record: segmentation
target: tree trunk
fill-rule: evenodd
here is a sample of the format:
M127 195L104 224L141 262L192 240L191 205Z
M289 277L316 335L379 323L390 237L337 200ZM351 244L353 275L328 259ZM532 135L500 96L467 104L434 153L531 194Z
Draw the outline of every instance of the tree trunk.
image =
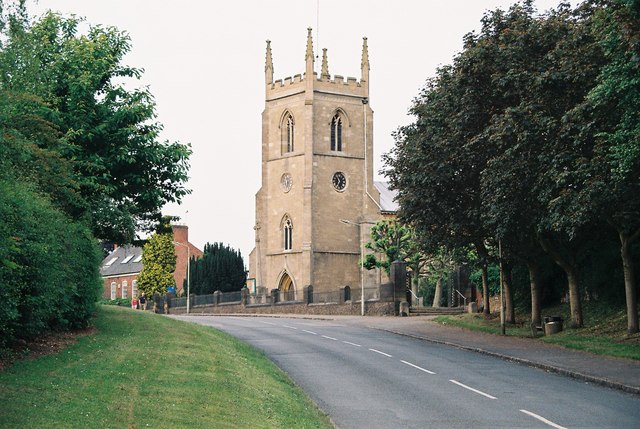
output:
M541 312L541 302L539 281L538 266L534 263L528 263L527 265L529 273L531 296L531 322L534 327L542 325Z
M640 234L640 229L630 237L619 231L619 235L621 243L621 255L623 266L625 289L625 293L627 312L627 330L630 335L639 331L638 321L637 298L637 291L635 279L634 267L630 245Z
M488 316L490 315L489 287L488 282L488 276L487 265L483 264L481 269L482 275L483 299L483 304L484 308L483 311L483 315Z
M582 315L581 302L579 292L579 285L576 271L574 266L571 265L568 271L566 270L568 280L571 315L572 320L571 325L572 328L578 328L583 326L583 320Z
M419 305L418 292L418 285L419 281L418 272L417 270L414 270L414 275L412 278L412 287L411 285L412 291L412 296L413 306L416 307Z
M567 276L569 295L569 299L571 315L571 322L570 326L573 328L578 328L583 326L583 321L579 289L579 285L575 263L570 261L553 248L547 239L541 237L539 240L543 248L565 272Z
M434 298L432 306L433 307L435 308L440 307L440 303L442 296L442 277L439 277L436 283Z
M511 267L509 264L503 263L502 270L503 268L503 277L505 300L505 323L515 324L515 315L514 308L512 284L511 271Z

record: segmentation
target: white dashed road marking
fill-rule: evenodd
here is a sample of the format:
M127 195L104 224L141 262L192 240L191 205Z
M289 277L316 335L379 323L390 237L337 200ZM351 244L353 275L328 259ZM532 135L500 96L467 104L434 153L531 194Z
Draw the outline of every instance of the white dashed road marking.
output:
M497 398L486 393L482 392L478 390L465 385L455 380L449 380L449 381L466 389L486 397L490 399L497 399Z
M314 335L318 335L317 333L312 331L306 330L301 330L304 332Z
M322 335L322 337L328 339L336 341L338 341L337 338L330 337L325 335Z
M369 348L369 350L374 352L388 357L392 357L392 355L385 353L381 351L375 349Z
M416 365L406 361L402 360L400 361L403 363L419 370L427 373L433 375L436 373Z
M342 341L343 343L351 345L357 347L361 347L361 345L347 341Z
M568 429L553 422L552 422L545 418L529 411L522 409L520 411L556 429Z

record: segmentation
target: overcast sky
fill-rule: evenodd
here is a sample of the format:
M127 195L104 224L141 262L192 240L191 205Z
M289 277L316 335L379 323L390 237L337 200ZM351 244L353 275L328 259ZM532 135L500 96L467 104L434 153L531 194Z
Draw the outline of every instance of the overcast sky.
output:
M189 187L194 191L178 206L165 207L164 214L178 215L189 224L190 241L200 248L207 242L223 242L241 250L248 266L248 254L254 246L255 196L261 182L261 113L264 107L264 68L266 40L272 40L274 79L303 74L307 27L312 27L316 54L327 47L330 74L360 78L362 36L368 37L370 65L370 101L374 114L374 170L381 170L380 156L393 146L392 132L400 126L412 122L406 111L426 80L433 76L438 66L451 63L453 56L462 49L462 35L480 28L480 19L487 10L506 8L514 2L507 0L296 0L285 2L246 0L225 1L185 0L181 1L143 0L41 0L30 8L36 15L48 10L85 17L88 23L115 27L128 32L132 40L132 49L124 63L146 70L138 86L148 85L157 103L158 120L164 125L163 139L192 144L192 151ZM541 11L557 6L558 0L537 0L537 7Z

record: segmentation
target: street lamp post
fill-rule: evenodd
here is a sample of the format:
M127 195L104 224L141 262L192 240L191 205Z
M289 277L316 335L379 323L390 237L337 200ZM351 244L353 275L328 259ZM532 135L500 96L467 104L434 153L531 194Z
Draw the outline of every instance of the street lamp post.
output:
M364 240L362 228L363 228L363 222L358 222L358 223L343 219L340 219L340 222L346 224L355 226L359 226L360 230L360 265L361 287L361 316L365 316L365 302L364 279Z
M187 272L186 276L187 280L187 309L186 311L188 315L190 312L190 248L188 244L181 243L179 242L173 241L173 245L178 245L186 247L187 251Z

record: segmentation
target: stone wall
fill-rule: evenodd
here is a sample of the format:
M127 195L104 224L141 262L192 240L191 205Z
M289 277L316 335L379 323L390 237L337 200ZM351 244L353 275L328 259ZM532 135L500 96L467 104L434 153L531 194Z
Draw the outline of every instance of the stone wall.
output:
M288 302L272 304L248 305L244 306L239 302L215 305L193 306L190 309L190 314L199 315L254 314L285 314L330 315L360 315L361 311L360 303L351 303L339 304L335 303L321 304L306 304L302 302ZM365 314L375 316L394 315L394 302L369 301L365 303ZM169 309L171 314L186 314L186 307L178 307Z

